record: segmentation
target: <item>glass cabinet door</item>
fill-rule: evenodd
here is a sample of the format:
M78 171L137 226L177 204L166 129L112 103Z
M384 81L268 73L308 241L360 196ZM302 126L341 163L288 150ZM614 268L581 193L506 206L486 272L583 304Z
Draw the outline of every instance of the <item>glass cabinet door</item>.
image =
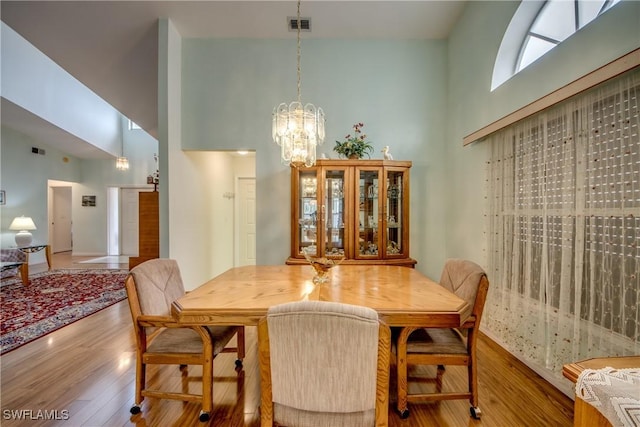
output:
M380 249L381 243L381 237L380 233L381 223L380 185L380 169L358 169L358 194L357 199L359 204L358 215L358 219L359 231L357 235L356 250L356 258L365 259L378 259L381 255Z
M389 258L405 256L405 249L402 244L408 239L408 234L405 229L405 224L408 219L408 212L404 211L405 203L409 201L404 199L408 194L408 186L406 176L406 171L400 171L386 170L385 227L385 258Z
M304 249L311 255L317 255L318 207L318 192L316 170L309 170L307 171L299 171L299 176L298 205L298 228L297 230L298 254L302 256Z
M323 197L322 214L324 242L323 251L325 257L340 256L345 256L346 242L347 235L345 229L346 218L345 189L346 173L344 169L323 169L324 192Z

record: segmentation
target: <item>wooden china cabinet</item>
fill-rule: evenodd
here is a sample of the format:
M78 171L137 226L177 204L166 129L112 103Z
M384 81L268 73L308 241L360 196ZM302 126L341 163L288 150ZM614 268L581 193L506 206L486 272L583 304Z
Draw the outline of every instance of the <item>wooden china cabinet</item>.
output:
M333 258L346 257L342 264L384 264L414 267L417 262L409 257L409 179L410 161L376 160L330 160L320 159L313 167L291 168L291 254L286 264L306 264L303 251L315 256Z

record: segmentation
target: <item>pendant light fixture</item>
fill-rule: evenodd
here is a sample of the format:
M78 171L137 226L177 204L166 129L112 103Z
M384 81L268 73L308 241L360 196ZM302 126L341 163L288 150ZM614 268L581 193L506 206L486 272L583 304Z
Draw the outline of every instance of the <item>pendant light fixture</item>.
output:
M305 166L309 167L314 165L316 161L316 147L323 144L325 137L325 118L323 110L309 103L303 106L301 99L301 51L300 34L301 30L300 7L300 0L298 0L297 5L297 100L288 104L284 103L279 104L273 111L272 120L272 138L281 148L281 159L284 164L296 167Z
M118 157L116 160L116 167L117 169L122 171L130 169L129 168L129 163L127 158L125 157Z
M124 155L124 139L121 135L121 156L116 158L116 168L119 170L124 171L129 169L129 164L128 160Z

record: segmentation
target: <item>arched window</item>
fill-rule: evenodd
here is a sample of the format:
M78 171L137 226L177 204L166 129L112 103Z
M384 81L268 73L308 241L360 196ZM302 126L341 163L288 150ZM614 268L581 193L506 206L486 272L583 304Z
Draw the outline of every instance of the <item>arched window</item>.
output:
M622 0L538 0L536 1L523 1L514 15L504 36L497 56L493 74L491 91L493 90L583 27Z

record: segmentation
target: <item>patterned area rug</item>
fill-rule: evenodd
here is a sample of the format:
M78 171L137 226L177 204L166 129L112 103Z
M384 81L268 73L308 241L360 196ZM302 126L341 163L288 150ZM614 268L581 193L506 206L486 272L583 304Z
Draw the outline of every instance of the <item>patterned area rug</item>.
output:
M126 298L124 283L127 274L127 270L87 269L61 269L30 275L30 286L24 287L19 279L4 280L0 285L1 310L0 355L5 353L118 302Z

